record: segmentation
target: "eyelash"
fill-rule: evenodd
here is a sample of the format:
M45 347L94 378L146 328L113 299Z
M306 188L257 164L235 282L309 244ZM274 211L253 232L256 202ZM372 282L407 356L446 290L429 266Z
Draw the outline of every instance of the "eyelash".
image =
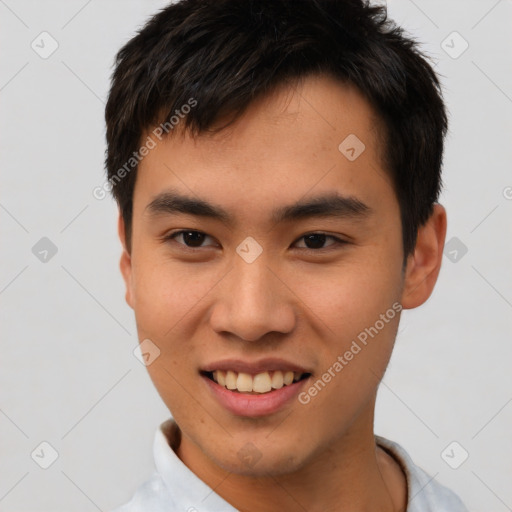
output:
M340 246L348 244L348 242L339 238L338 237L321 232L310 232L303 235L297 239L297 241L302 239L308 236L315 235L323 235L327 238L333 239L335 243L330 245L325 248L314 249L305 247L299 248L300 249L307 252L314 253L325 252L330 250L335 249ZM196 230L187 229L185 230L180 230L169 234L163 237L163 241L175 241L174 239L178 236L185 233L198 233L206 236L210 236L203 232ZM196 252L204 247L195 247L195 248L187 246L176 241L185 251Z

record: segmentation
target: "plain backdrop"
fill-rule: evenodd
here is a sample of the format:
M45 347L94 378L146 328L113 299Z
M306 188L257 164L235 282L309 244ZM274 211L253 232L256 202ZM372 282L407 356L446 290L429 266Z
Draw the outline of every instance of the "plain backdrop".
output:
M119 271L120 244L116 232L116 205L110 197L97 201L91 191L104 182L105 135L103 113L115 53L165 1L76 0L68 1L0 0L1 195L0 200L1 253L0 284L1 315L0 388L0 511L105 511L127 501L135 490L154 471L151 450L155 429L169 414L133 352L137 342L133 311L125 304L123 283ZM389 14L422 44L441 77L450 118L444 169L444 189L441 200L448 212L447 247L437 287L425 306L404 313L392 360L379 391L375 432L401 443L421 467L460 495L472 512L512 511L512 371L512 274L511 270L512 158L511 0L450 1L390 0ZM40 468L57 457L49 468Z

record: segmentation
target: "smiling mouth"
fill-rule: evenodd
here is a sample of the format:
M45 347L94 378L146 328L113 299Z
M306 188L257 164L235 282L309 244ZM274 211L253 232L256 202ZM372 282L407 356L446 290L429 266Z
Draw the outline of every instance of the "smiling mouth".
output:
M200 373L219 385L231 391L246 394L256 394L254 395L269 393L287 386L304 379L308 378L311 374L298 372L277 370L273 371L267 371L252 375L248 373L232 371L215 370L211 372L202 372Z

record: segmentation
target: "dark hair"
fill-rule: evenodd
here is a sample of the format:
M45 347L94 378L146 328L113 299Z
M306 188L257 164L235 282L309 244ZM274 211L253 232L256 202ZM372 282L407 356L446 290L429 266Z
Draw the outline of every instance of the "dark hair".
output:
M371 105L383 123L383 164L392 177L401 212L404 258L414 249L418 229L430 216L441 189L441 171L444 139L447 129L447 119L438 78L413 39L404 35L404 31L387 18L387 8L359 0L182 0L161 10L118 52L105 114L107 147L106 162L108 181L125 222L127 246L130 251L133 198L137 167L137 154L145 130L166 122L167 132L172 133L172 124L167 121L192 100L197 102L180 121L180 127L194 135L211 131L215 123L227 116L233 122L257 97L261 97L287 81L298 81L311 74L326 74L355 85Z

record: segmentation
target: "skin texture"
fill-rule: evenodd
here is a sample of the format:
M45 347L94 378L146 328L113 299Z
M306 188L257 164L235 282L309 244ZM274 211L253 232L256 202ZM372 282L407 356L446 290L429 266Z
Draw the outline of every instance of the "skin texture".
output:
M405 477L395 460L375 445L373 426L376 392L391 355L399 321L398 313L306 406L294 400L278 412L259 418L239 417L227 411L213 397L198 371L207 364L227 357L254 361L268 356L279 357L309 369L315 381L347 350L359 333L376 322L395 302L407 309L417 307L429 299L439 272L446 230L446 212L437 204L431 217L419 231L417 245L403 272L402 234L399 207L390 177L382 167L375 112L356 89L325 76L310 76L297 86L286 85L252 104L243 117L221 132L192 138L188 133L176 133L160 142L140 163L134 194L132 251L124 245L124 223L119 217L119 235L124 248L120 265L126 284L126 300L135 312L139 340L152 339L162 353L148 368L152 380L183 433L177 454L189 468L239 510L265 512L288 510L329 511L405 511L407 496ZM280 224L269 221L272 209L334 190L360 199L374 212L363 219L308 219ZM230 227L220 221L185 215L150 216L145 208L158 193L171 188L221 206L233 215L236 223ZM201 247L187 251L183 237L163 241L163 236L180 229L196 230L206 234ZM264 252L250 265L236 253L237 246L249 235L258 241ZM349 161L337 147L351 133L365 143L365 149L355 161ZM326 238L325 248L308 250L303 237L312 232L327 233L349 242L341 246ZM248 442L255 446L261 456L257 463L247 467L237 454Z

